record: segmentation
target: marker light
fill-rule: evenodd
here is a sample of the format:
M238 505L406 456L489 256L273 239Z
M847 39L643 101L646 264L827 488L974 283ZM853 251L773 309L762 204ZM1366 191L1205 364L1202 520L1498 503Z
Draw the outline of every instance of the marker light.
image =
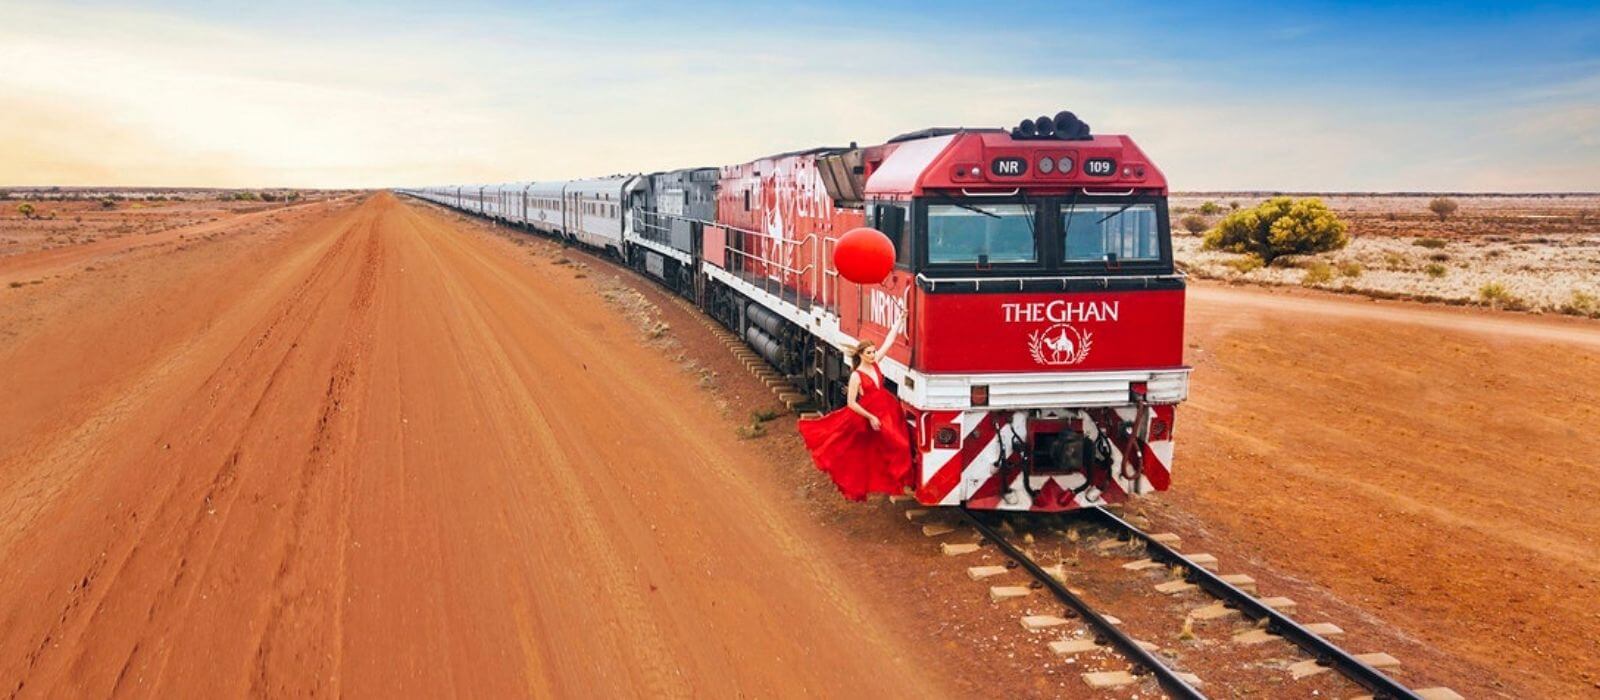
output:
M1070 173L1074 166L1073 158L1064 156L1060 158L1057 164L1057 168L1060 173L1065 174Z
M987 406L989 399L989 387L986 385L973 385L970 389L970 404L973 406Z
M1050 174L1054 169L1054 159L1048 156L1040 158L1037 167L1039 172L1045 174Z

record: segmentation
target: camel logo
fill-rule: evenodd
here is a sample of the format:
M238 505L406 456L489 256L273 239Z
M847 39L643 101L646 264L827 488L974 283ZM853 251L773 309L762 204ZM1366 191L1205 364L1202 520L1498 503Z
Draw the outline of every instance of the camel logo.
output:
M1032 357L1038 364L1051 366L1075 365L1084 361L1092 348L1092 333L1080 331L1068 324L1056 324L1042 330L1035 331L1029 335L1029 350Z

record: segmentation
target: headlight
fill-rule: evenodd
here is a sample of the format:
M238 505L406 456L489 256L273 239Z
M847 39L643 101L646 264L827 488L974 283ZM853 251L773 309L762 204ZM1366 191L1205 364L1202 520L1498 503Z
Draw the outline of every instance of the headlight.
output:
M1064 156L1060 158L1057 164L1059 172L1063 174L1071 172L1074 166L1073 158Z
M1037 167L1039 172L1045 174L1049 174L1053 171L1055 163L1053 158L1047 156L1040 159Z

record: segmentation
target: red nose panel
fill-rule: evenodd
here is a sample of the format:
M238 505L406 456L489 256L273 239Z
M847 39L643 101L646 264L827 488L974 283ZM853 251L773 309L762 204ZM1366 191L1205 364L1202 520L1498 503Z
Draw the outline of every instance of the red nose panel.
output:
M916 366L923 371L940 373L1039 372L1176 368L1182 366L1184 299L1183 290L1010 294L927 294L918 309Z

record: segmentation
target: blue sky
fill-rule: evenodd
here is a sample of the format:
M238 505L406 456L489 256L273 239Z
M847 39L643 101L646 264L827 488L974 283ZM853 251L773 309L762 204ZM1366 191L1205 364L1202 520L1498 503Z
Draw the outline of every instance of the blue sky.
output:
M1267 7L1212 3L1113 9L1102 4L891 2L864 9L846 3L542 4L493 2L216 5L196 2L91 4L0 1L0 64L21 68L0 72L0 141L16 157L0 165L0 184L82 182L255 185L362 186L549 178L732 162L802 146L878 140L929 125L997 126L1070 107L1103 132L1130 133L1165 170L1175 189L1544 191L1600 190L1600 9L1584 5L1278 3Z

